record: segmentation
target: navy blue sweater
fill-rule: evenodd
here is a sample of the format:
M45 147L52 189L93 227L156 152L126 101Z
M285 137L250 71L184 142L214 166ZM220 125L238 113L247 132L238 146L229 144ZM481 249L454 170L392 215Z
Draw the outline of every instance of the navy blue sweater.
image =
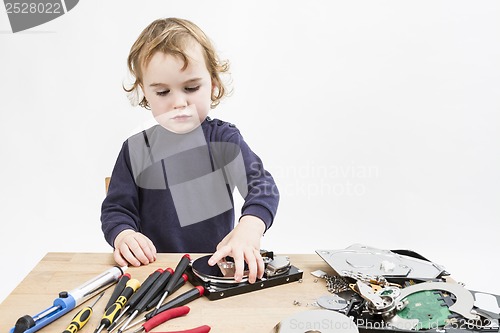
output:
M278 206L279 195L276 185L271 175L266 171L260 158L249 148L237 128L231 124L220 120L207 118L198 129L189 135L182 135L171 133L158 125L129 138L123 145L112 173L108 193L102 205L101 223L105 238L112 247L117 235L123 230L130 229L141 232L153 241L158 252L215 252L217 244L234 228L234 211L232 193L236 187L245 200L240 214L258 216L266 225L266 230L272 225Z

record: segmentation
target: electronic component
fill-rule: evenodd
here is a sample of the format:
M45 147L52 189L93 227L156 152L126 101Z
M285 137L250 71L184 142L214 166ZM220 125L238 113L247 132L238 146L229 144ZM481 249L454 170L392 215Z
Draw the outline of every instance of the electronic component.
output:
M248 283L248 272L245 266L243 279L239 282L234 281L234 263L230 257L214 266L208 265L208 261L211 255L204 256L192 261L186 271L190 282L194 285L199 285L205 288L205 295L209 300L214 300L275 286L300 280L303 275L302 271L290 264L289 259L284 256L275 256L271 253L267 252L264 257L265 271L263 278L253 283Z
M367 333L372 331L395 332L470 333L500 333L500 296L471 291L453 280L443 267L432 262L415 252L406 250L383 250L361 245L353 245L344 250L317 250L318 255L332 267L338 277L329 280L326 274L321 275L327 282L327 290L332 294L319 297L315 304L326 310L346 315L352 318L360 332ZM495 304L486 308L485 296ZM346 290L345 285L350 287Z

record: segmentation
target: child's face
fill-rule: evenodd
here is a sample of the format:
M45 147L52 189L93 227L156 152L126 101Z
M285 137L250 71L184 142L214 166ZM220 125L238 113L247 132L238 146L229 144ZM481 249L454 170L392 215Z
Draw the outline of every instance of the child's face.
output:
M191 42L184 52L189 57L189 64L186 69L182 70L184 63L181 58L159 52L155 53L148 64L143 69L143 83L142 87L146 98L151 108L153 115L160 125L175 133L187 133L198 127L207 116L210 109L211 101L212 83L210 74L206 66L201 47L198 43Z

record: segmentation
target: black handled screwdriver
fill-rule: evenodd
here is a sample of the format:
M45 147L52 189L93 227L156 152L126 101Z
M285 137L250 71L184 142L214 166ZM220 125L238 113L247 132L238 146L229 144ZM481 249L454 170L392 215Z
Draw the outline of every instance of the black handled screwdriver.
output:
M161 306L166 297L171 293L173 288L181 276L185 271L189 264L191 259L190 258L189 254L185 254L180 260L175 269L171 279L169 281L166 287L165 286L165 291L163 295L158 303L156 307L153 311L153 316L158 313L159 309Z
M168 302L159 308L156 314L152 311L148 313L141 319L131 324L129 328L137 325L145 321L149 320L156 315L172 308L181 306L187 304L203 295L205 290L203 286L198 286L191 289Z
M140 282L136 279L130 279L127 283L125 288L114 304L109 307L104 314L101 320L100 325L95 331L94 333L99 333L105 328L110 326L114 321L116 317L119 313L127 301L134 293L140 286Z
M149 275L139 288L132 296L123 310L112 325L107 328L108 332L110 333L122 324L126 319L123 319L120 323L119 321L122 317L129 313L131 309L133 309L139 302L149 289L163 272L163 269L160 268L155 271Z
M120 278L113 291L109 300L104 309L107 310L111 305L115 303L120 294L122 293L125 288L127 282L130 280L131 276L129 273L124 273Z
M79 311L72 320L68 327L62 332L65 333L74 333L83 328L87 322L88 322L93 312L93 308L96 304L102 297L104 294L104 292L102 292L91 306L88 306Z
M185 274L183 274L176 284L174 286L170 294L172 294L185 284L188 280L188 276ZM161 298L163 293L159 293L156 298L147 305L146 310L146 311L150 311L152 309L156 307Z
M143 312L151 301L165 288L169 281L169 280L174 272L171 268L167 268L158 278L147 292L142 298L132 311L127 320L123 325L118 331L118 333L122 333L127 328L130 323L139 313Z
M158 314L159 313L163 312L169 309L187 304L203 295L205 290L203 286L196 286L161 306L158 310ZM148 320L152 318L155 314L151 312L144 317Z

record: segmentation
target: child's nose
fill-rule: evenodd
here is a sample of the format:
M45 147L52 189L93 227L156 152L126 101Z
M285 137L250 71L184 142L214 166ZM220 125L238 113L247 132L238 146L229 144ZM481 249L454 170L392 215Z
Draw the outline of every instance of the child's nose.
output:
M185 94L179 92L174 95L174 109L178 109L186 107L188 105L186 96L185 95Z

